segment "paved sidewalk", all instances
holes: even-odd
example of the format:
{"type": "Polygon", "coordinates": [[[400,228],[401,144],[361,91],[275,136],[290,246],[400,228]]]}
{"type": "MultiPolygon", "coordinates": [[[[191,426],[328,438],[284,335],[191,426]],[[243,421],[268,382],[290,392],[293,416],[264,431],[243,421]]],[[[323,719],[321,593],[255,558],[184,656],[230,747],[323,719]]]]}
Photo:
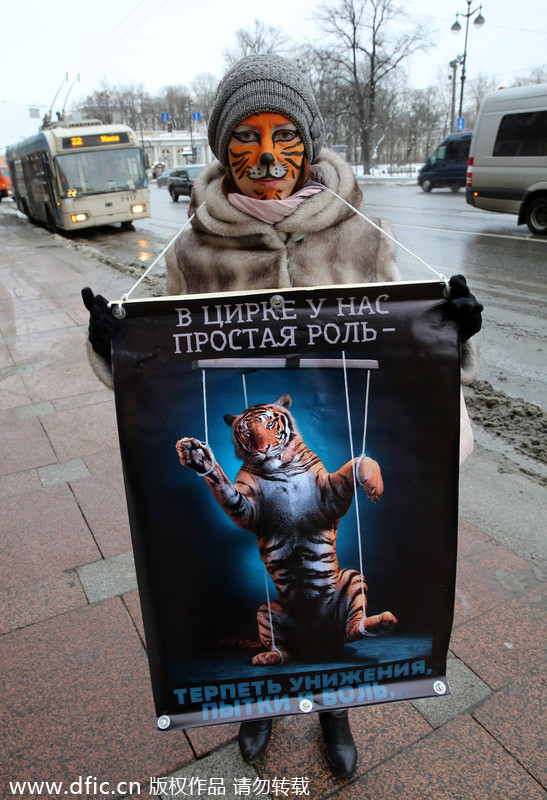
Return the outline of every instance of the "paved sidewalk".
{"type": "Polygon", "coordinates": [[[152,797],[149,779],[172,776],[173,796],[305,797],[350,800],[534,800],[547,797],[547,763],[545,743],[546,613],[545,570],[536,551],[511,545],[511,525],[530,526],[545,531],[545,490],[538,482],[499,466],[499,458],[479,446],[463,469],[457,598],[448,674],[452,696],[356,709],[350,711],[359,751],[358,775],[350,782],[334,779],[326,765],[316,716],[290,717],[276,721],[268,754],[253,768],[239,759],[236,725],[157,733],[130,543],[112,394],[94,377],[84,354],[87,319],[79,291],[86,284],[114,299],[130,288],[131,279],[25,222],[0,216],[4,256],[0,268],[0,646],[2,717],[0,732],[0,798],[13,797],[9,781],[64,781],[62,789],[32,793],[28,787],[19,797],[152,797]],[[124,782],[139,781],[142,792],[127,794],[124,782]]]}

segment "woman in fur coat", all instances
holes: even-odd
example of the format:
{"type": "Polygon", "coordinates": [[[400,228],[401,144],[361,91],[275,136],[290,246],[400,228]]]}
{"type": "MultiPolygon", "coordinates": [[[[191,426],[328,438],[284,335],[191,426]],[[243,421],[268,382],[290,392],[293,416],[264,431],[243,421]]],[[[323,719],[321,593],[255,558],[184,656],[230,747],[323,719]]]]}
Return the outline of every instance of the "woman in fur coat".
{"type": "MultiPolygon", "coordinates": [[[[325,125],[308,81],[290,62],[275,55],[254,55],[241,60],[228,72],[219,85],[209,121],[208,136],[211,149],[218,160],[206,167],[194,184],[190,206],[191,226],[178,237],[167,254],[167,295],[174,295],[391,281],[400,280],[391,240],[356,214],[347,204],[359,209],[363,198],[350,166],[331,150],[324,149],[325,125]]],[[[319,716],[329,763],[336,775],[347,778],[355,773],[357,752],[349,724],[347,709],[321,712],[319,716]]],[[[461,275],[451,279],[452,293],[446,313],[459,321],[462,339],[467,339],[480,328],[480,305],[473,299],[461,275]]],[[[110,362],[110,326],[105,299],[84,288],[83,299],[91,314],[90,341],[95,352],[110,362]]],[[[240,725],[239,742],[244,760],[253,763],[262,756],[270,738],[272,719],[245,721],[240,725]]],[[[387,222],[371,217],[375,225],[390,233],[387,222]]],[[[468,377],[474,370],[473,359],[467,366],[468,377]]]]}

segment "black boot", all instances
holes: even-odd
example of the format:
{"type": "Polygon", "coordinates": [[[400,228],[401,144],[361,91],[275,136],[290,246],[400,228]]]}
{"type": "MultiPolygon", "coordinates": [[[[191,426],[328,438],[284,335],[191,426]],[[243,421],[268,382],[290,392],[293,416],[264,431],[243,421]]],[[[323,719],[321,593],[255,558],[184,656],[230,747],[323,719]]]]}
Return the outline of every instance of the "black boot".
{"type": "Polygon", "coordinates": [[[238,740],[241,753],[244,760],[249,763],[254,763],[259,760],[264,753],[268,744],[270,738],[272,727],[272,718],[267,718],[242,722],[239,729],[238,740]]]}
{"type": "Polygon", "coordinates": [[[335,774],[342,778],[349,778],[354,775],[357,762],[357,751],[349,723],[348,712],[345,708],[331,711],[321,712],[319,716],[326,750],[327,759],[331,768],[335,774]]]}

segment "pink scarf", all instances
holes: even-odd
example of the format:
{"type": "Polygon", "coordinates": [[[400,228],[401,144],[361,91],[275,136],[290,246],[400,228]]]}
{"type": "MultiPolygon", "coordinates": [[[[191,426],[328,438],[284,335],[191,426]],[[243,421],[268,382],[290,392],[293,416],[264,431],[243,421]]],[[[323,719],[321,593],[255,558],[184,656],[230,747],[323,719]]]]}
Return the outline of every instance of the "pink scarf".
{"type": "Polygon", "coordinates": [[[275,224],[291,214],[306,198],[323,190],[324,187],[318,183],[310,181],[300,190],[294,194],[284,199],[261,200],[244,195],[235,193],[228,193],[227,197],[234,207],[269,224],[275,224]]]}

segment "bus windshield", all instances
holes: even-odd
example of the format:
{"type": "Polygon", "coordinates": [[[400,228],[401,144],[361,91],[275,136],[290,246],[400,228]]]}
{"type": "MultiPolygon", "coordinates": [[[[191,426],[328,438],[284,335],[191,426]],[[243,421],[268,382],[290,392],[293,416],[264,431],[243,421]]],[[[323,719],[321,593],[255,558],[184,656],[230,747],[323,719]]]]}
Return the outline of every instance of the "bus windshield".
{"type": "Polygon", "coordinates": [[[73,152],[57,156],[56,160],[61,188],[61,197],[75,197],[100,193],[139,189],[148,186],[140,149],[134,148],[122,148],[124,149],[81,152],[73,152]]]}

